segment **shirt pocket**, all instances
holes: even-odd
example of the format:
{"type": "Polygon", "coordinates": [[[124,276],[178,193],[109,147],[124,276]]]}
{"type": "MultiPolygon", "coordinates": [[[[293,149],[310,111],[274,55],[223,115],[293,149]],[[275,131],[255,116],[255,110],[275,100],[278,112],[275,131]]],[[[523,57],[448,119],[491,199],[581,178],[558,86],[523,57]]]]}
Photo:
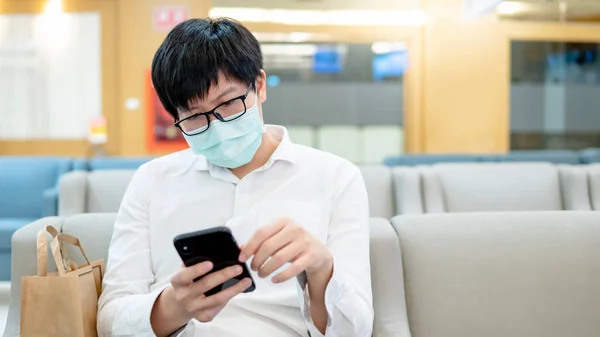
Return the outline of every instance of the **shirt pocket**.
{"type": "Polygon", "coordinates": [[[262,203],[258,209],[258,223],[260,227],[270,224],[276,220],[283,217],[287,217],[306,229],[310,233],[324,243],[326,243],[329,224],[329,214],[325,203],[316,201],[284,201],[282,202],[262,203]]]}

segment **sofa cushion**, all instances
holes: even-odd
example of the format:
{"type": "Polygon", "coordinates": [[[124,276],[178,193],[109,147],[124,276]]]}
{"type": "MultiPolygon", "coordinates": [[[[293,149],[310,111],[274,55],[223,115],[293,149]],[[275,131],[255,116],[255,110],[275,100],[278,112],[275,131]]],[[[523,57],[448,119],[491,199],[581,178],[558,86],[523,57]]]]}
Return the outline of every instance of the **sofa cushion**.
{"type": "MultiPolygon", "coordinates": [[[[431,205],[431,196],[434,192],[428,187],[432,184],[437,184],[446,212],[510,211],[557,210],[563,210],[559,173],[556,167],[550,164],[542,163],[522,163],[518,164],[504,163],[497,163],[491,164],[481,163],[479,164],[440,164],[433,166],[434,175],[437,181],[432,181],[431,176],[424,175],[425,182],[427,207],[431,205]]],[[[433,211],[428,208],[428,212],[433,211]]]]}
{"type": "Polygon", "coordinates": [[[70,170],[71,164],[69,159],[54,157],[0,157],[0,218],[38,218],[42,217],[43,205],[44,201],[43,196],[45,190],[55,187],[57,184],[59,176],[70,170]]]}
{"type": "Polygon", "coordinates": [[[20,228],[36,220],[35,219],[25,218],[0,218],[0,252],[6,251],[10,253],[11,242],[11,238],[14,232],[20,228]]]}
{"type": "Polygon", "coordinates": [[[99,170],[90,172],[87,177],[86,213],[116,213],[120,207],[121,201],[132,178],[136,171],[134,170],[99,170]]]}
{"type": "Polygon", "coordinates": [[[409,322],[413,337],[534,337],[583,337],[600,336],[600,221],[600,212],[556,212],[467,213],[415,215],[402,215],[392,220],[400,239],[409,322]]]}

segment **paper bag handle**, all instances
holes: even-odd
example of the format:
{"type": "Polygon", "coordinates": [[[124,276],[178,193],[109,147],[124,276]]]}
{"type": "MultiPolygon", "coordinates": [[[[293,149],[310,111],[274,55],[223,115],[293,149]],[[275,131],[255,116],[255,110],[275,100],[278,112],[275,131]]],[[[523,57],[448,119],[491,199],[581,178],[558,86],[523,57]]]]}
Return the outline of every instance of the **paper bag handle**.
{"type": "Polygon", "coordinates": [[[37,239],[37,275],[40,276],[47,276],[48,252],[48,241],[45,233],[50,233],[54,239],[59,235],[57,230],[52,226],[47,226],[39,231],[38,230],[37,239]]]}
{"type": "Polygon", "coordinates": [[[66,272],[71,271],[79,267],[72,261],[64,256],[61,248],[63,242],[68,243],[74,246],[78,247],[87,264],[87,265],[91,265],[89,260],[82,247],[79,239],[73,236],[64,233],[60,233],[52,240],[51,245],[52,252],[58,271],[59,275],[63,276],[66,272]],[[65,262],[69,262],[69,266],[65,266],[65,262]]]}

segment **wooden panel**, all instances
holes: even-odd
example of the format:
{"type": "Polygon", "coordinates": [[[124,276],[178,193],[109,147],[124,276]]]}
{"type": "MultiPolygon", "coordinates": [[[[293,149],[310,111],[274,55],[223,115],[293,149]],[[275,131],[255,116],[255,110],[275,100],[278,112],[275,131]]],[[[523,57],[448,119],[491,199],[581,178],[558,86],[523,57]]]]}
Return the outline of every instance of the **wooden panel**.
{"type": "Polygon", "coordinates": [[[52,155],[78,157],[82,157],[90,155],[90,146],[86,140],[70,140],[66,141],[54,140],[32,140],[28,141],[0,141],[0,155],[52,155]]]}

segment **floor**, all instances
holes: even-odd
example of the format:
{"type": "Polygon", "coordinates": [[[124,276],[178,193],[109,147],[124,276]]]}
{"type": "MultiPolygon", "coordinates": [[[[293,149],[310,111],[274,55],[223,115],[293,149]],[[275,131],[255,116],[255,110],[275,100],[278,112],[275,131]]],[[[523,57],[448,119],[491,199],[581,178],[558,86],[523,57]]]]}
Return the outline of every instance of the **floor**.
{"type": "Polygon", "coordinates": [[[8,312],[8,307],[10,288],[10,282],[4,282],[0,281],[0,334],[1,336],[4,332],[5,325],[8,312]]]}

